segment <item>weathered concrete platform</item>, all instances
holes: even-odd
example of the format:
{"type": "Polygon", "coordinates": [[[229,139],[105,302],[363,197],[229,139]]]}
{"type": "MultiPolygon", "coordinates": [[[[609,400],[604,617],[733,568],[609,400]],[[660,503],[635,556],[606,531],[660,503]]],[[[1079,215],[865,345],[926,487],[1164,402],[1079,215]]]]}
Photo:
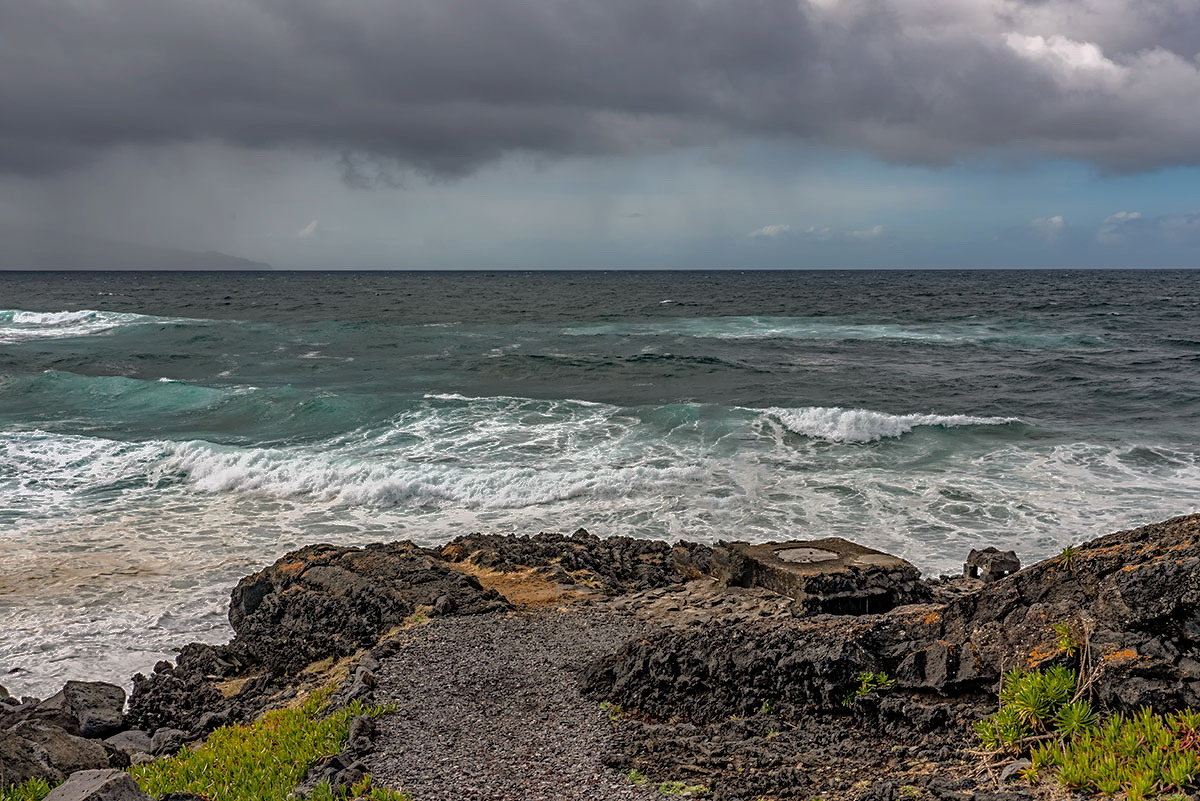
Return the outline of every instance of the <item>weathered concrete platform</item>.
{"type": "Polygon", "coordinates": [[[740,542],[719,543],[713,554],[714,576],[729,586],[760,587],[794,598],[808,613],[846,614],[853,615],[885,612],[899,605],[928,602],[929,590],[920,580],[920,573],[912,564],[898,557],[839,538],[827,538],[818,540],[755,544],[740,542]]]}

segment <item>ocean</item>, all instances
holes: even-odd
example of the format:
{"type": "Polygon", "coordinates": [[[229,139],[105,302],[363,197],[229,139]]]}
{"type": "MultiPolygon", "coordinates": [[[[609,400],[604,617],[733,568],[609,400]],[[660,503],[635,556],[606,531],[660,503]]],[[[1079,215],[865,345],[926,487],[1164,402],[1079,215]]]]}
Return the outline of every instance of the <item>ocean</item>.
{"type": "Polygon", "coordinates": [[[225,641],[227,596],[235,581],[302,543],[410,540],[433,546],[465,532],[573,531],[702,541],[845,537],[908,558],[929,575],[956,571],[968,549],[990,545],[1015,549],[1027,563],[1094,536],[1200,508],[1200,271],[979,271],[747,272],[375,273],[0,273],[0,651],[0,682],[15,693],[48,694],[68,677],[123,682],[188,641],[225,641]]]}

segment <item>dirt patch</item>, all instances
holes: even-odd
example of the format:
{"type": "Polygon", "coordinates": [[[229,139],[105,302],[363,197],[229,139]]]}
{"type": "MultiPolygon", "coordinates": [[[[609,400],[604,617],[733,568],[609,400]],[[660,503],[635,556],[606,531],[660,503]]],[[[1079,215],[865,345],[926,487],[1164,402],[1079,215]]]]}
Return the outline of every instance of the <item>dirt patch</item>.
{"type": "Polygon", "coordinates": [[[568,604],[594,594],[575,588],[566,588],[545,576],[543,571],[536,568],[527,568],[510,571],[495,570],[478,566],[470,562],[447,563],[451,569],[476,578],[485,589],[494,590],[517,609],[530,609],[568,604]]]}

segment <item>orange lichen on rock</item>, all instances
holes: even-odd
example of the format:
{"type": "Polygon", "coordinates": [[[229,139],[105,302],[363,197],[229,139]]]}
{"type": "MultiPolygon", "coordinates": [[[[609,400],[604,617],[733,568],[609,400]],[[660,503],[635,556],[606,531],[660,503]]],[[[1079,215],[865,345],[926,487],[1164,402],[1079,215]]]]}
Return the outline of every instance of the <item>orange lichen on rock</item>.
{"type": "Polygon", "coordinates": [[[1113,666],[1125,664],[1137,661],[1141,658],[1137,651],[1129,648],[1119,650],[1105,653],[1101,655],[1100,659],[1103,664],[1113,666]]]}
{"type": "Polygon", "coordinates": [[[1045,649],[1041,646],[1036,646],[1030,653],[1028,657],[1028,663],[1030,667],[1035,667],[1059,656],[1062,652],[1057,648],[1045,649]]]}

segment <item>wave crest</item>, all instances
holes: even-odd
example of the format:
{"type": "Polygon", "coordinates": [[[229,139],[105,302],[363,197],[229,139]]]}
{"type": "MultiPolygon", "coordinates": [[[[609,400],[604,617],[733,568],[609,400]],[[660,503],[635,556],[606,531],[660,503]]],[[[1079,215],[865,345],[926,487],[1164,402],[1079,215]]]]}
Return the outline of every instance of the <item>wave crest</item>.
{"type": "Polygon", "coordinates": [[[838,443],[862,443],[903,436],[918,427],[945,427],[1003,425],[1020,422],[1016,417],[980,417],[963,415],[911,414],[897,415],[863,409],[849,409],[838,407],[775,408],[764,410],[795,434],[838,443]]]}
{"type": "Polygon", "coordinates": [[[85,309],[42,312],[9,309],[0,311],[0,342],[13,343],[30,340],[90,336],[123,326],[140,324],[178,322],[178,318],[169,318],[142,314],[85,309]]]}
{"type": "Polygon", "coordinates": [[[459,506],[471,509],[512,509],[544,504],[586,495],[593,498],[616,498],[655,484],[676,486],[679,482],[701,478],[702,471],[695,467],[651,467],[646,465],[589,469],[545,469],[529,466],[471,466],[334,457],[274,449],[238,449],[221,447],[202,442],[181,443],[164,465],[164,471],[182,473],[193,486],[201,491],[259,493],[283,498],[302,497],[343,505],[382,508],[395,506],[441,508],[459,506]]]}

